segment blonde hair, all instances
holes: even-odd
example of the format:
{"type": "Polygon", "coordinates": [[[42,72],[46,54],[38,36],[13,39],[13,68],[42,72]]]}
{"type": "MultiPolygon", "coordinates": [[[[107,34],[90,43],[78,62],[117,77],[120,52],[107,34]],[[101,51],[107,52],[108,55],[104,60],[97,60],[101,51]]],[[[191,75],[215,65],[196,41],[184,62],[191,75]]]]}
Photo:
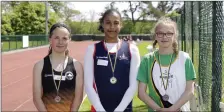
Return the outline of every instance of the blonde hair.
{"type": "MultiPolygon", "coordinates": [[[[156,34],[156,30],[159,24],[169,24],[173,26],[175,33],[175,40],[172,45],[174,53],[176,53],[177,55],[178,51],[178,41],[177,43],[178,33],[179,35],[178,31],[176,22],[175,22],[171,19],[168,17],[161,17],[155,25],[152,31],[153,37],[153,39],[155,39],[156,34]]],[[[153,47],[154,49],[157,43],[157,40],[153,40],[155,41],[153,43],[153,47]]]]}

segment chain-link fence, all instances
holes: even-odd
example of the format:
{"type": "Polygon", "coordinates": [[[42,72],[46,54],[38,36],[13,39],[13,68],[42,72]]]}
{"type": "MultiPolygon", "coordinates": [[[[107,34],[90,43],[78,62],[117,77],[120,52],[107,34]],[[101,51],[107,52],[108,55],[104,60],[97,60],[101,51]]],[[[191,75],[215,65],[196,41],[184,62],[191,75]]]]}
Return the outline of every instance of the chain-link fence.
{"type": "Polygon", "coordinates": [[[219,104],[222,98],[222,94],[224,94],[222,91],[222,87],[224,87],[224,81],[222,81],[222,76],[224,76],[224,48],[223,44],[224,40],[224,5],[223,1],[211,2],[196,2],[189,1],[185,2],[182,8],[181,12],[181,16],[175,18],[179,28],[180,35],[179,39],[180,49],[189,53],[195,66],[195,68],[197,75],[197,82],[200,86],[203,100],[201,107],[202,111],[209,111],[218,112],[220,111],[219,104]]]}

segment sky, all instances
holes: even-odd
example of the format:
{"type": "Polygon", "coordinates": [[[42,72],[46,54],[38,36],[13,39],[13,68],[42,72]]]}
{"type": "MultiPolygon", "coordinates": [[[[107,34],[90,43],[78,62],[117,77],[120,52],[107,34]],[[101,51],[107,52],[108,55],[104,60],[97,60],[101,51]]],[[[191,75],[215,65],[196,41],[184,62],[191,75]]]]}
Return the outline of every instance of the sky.
{"type": "MultiPolygon", "coordinates": [[[[97,22],[100,17],[100,12],[101,14],[104,10],[105,12],[105,7],[111,3],[112,2],[72,2],[72,6],[71,7],[75,9],[80,11],[80,12],[86,16],[88,17],[86,17],[89,21],[91,17],[90,15],[92,15],[89,13],[94,11],[96,14],[96,16],[94,18],[95,22],[96,20],[97,22]]],[[[122,9],[123,10],[128,8],[128,3],[126,2],[127,3],[123,2],[116,2],[115,5],[115,7],[117,7],[121,13],[122,9]]],[[[140,14],[138,13],[137,13],[134,15],[137,19],[137,16],[140,14]]],[[[153,5],[156,6],[157,4],[157,2],[153,2],[153,5]]]]}
{"type": "MultiPolygon", "coordinates": [[[[100,19],[100,14],[105,11],[105,7],[109,5],[112,2],[72,2],[71,7],[75,9],[80,11],[81,13],[85,15],[87,20],[91,20],[91,13],[93,13],[93,11],[96,15],[94,17],[94,21],[98,21],[99,17],[100,19]]],[[[129,6],[130,5],[126,2],[116,2],[115,5],[119,10],[120,13],[123,10],[128,8],[129,6]]],[[[153,6],[156,7],[158,3],[159,2],[152,2],[153,6]]],[[[138,17],[140,13],[135,13],[134,16],[134,18],[137,18],[138,17]]],[[[76,20],[81,20],[77,18],[81,18],[79,17],[76,18],[73,19],[76,20]]],[[[183,5],[183,2],[180,4],[183,5]]],[[[130,18],[130,13],[129,16],[130,18]]]]}

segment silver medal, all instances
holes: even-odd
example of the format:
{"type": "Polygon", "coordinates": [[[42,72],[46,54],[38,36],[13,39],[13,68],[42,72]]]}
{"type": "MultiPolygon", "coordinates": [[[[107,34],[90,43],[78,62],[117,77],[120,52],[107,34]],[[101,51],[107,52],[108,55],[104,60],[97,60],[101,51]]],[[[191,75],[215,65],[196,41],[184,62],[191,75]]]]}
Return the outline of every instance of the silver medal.
{"type": "Polygon", "coordinates": [[[162,95],[162,99],[165,101],[168,101],[169,99],[169,97],[166,93],[163,97],[162,95]]]}

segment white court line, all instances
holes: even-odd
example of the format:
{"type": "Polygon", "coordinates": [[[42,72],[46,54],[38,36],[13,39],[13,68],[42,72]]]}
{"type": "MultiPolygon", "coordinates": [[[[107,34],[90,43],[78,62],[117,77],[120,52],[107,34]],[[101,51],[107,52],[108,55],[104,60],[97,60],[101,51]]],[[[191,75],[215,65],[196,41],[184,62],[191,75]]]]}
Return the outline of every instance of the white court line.
{"type": "Polygon", "coordinates": [[[34,63],[24,64],[22,66],[16,67],[10,70],[8,70],[4,72],[2,72],[2,76],[3,74],[8,75],[4,73],[6,73],[14,71],[17,69],[25,67],[29,65],[35,64],[35,63],[39,61],[40,60],[35,61],[34,63]]]}
{"type": "MultiPolygon", "coordinates": [[[[25,49],[12,51],[4,52],[2,52],[2,55],[11,54],[13,53],[26,51],[38,49],[42,48],[49,47],[49,45],[47,45],[43,46],[37,47],[25,49]]],[[[17,67],[14,68],[10,70],[8,70],[4,72],[2,70],[2,75],[8,72],[14,71],[15,70],[19,68],[21,68],[32,64],[24,64],[24,65],[17,67]]],[[[35,63],[37,62],[36,60],[35,63]]]]}
{"type": "Polygon", "coordinates": [[[20,52],[34,50],[39,49],[47,47],[49,47],[49,45],[42,45],[44,46],[32,47],[23,49],[19,49],[10,51],[2,52],[2,55],[12,54],[15,53],[19,53],[20,52]]]}
{"type": "Polygon", "coordinates": [[[18,82],[27,78],[31,77],[32,76],[27,76],[19,80],[13,82],[2,87],[2,89],[3,89],[9,86],[18,82]]]}
{"type": "Polygon", "coordinates": [[[32,97],[30,98],[17,107],[12,111],[15,111],[21,107],[26,103],[32,99],[32,97]]]}
{"type": "Polygon", "coordinates": [[[9,72],[16,70],[16,69],[24,67],[29,65],[31,64],[23,64],[22,66],[16,67],[12,69],[6,71],[2,73],[2,75],[9,72]]]}

